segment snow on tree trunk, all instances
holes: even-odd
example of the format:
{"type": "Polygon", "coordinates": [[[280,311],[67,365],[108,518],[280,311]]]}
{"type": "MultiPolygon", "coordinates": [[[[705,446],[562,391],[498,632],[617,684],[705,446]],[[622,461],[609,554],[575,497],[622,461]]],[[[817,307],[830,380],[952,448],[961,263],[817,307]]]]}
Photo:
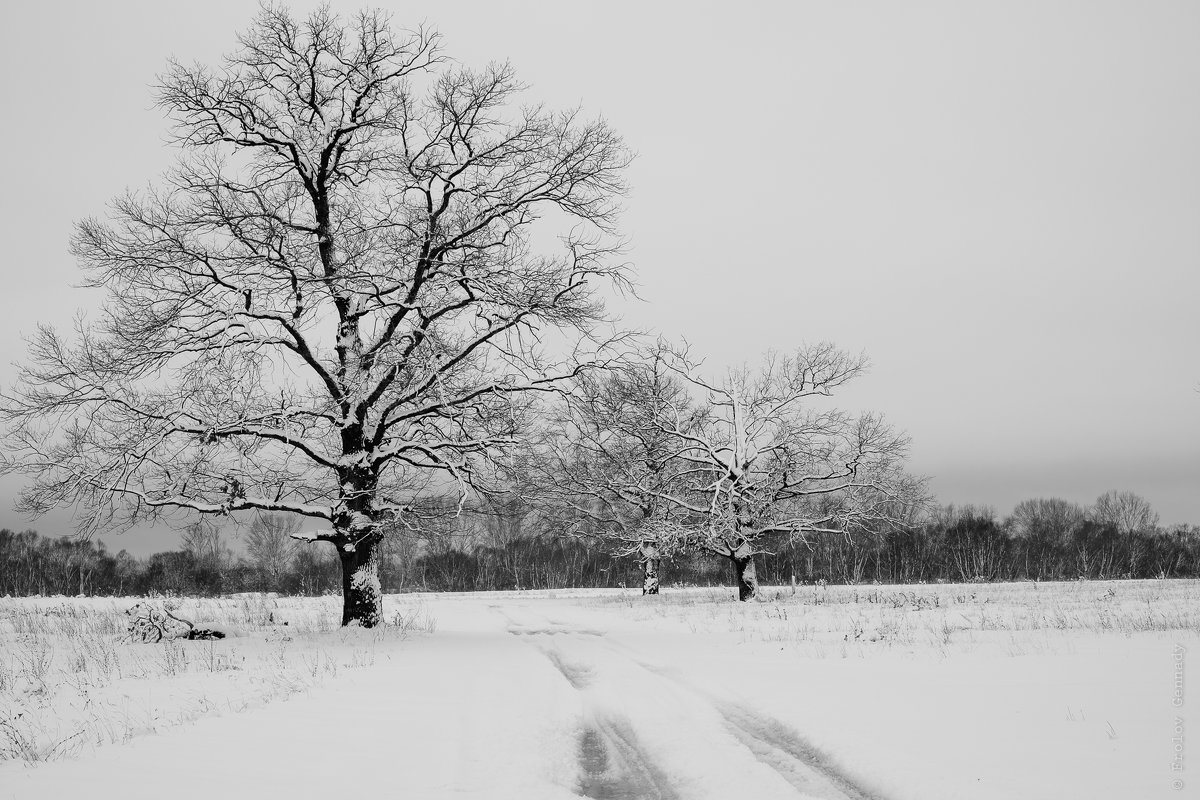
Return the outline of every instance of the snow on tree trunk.
{"type": "Polygon", "coordinates": [[[342,626],[357,625],[370,629],[380,624],[383,618],[382,603],[382,591],[379,576],[380,546],[382,536],[376,531],[363,536],[356,544],[352,538],[338,547],[342,570],[343,614],[342,626]]]}
{"type": "Polygon", "coordinates": [[[758,583],[753,555],[748,546],[743,545],[734,552],[730,557],[733,562],[736,580],[739,592],[739,600],[745,602],[756,598],[758,593],[758,583]]]}
{"type": "Polygon", "coordinates": [[[658,573],[660,560],[658,550],[652,543],[643,543],[641,547],[642,562],[644,570],[643,595],[659,595],[659,577],[658,573]]]}

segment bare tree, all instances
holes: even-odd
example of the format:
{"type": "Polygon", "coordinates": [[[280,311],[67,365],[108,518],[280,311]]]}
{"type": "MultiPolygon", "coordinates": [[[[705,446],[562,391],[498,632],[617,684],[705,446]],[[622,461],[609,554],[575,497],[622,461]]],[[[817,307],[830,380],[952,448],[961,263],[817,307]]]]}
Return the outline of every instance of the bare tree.
{"type": "Polygon", "coordinates": [[[227,551],[222,542],[222,532],[219,527],[203,522],[195,522],[185,527],[181,535],[181,546],[183,551],[189,554],[197,564],[206,564],[219,569],[227,551]]]}
{"type": "Polygon", "coordinates": [[[1159,516],[1148,501],[1133,492],[1110,490],[1101,495],[1090,510],[1090,514],[1093,520],[1101,524],[1113,525],[1121,535],[1152,530],[1159,522],[1159,516]]]}
{"type": "Polygon", "coordinates": [[[994,580],[1001,578],[1006,564],[1006,545],[1010,540],[996,520],[996,512],[992,507],[969,504],[958,506],[951,504],[928,509],[925,515],[925,524],[946,538],[947,567],[953,571],[958,579],[965,582],[981,579],[994,580]]]}
{"type": "Polygon", "coordinates": [[[643,595],[659,594],[661,561],[677,552],[685,540],[681,533],[681,509],[661,498],[676,478],[678,440],[658,423],[668,405],[676,418],[685,414],[691,402],[684,388],[660,359],[632,359],[618,370],[582,375],[575,383],[574,390],[557,398],[559,404],[547,416],[549,424],[525,470],[535,484],[533,493],[544,517],[552,519],[561,533],[602,541],[620,556],[636,556],[643,569],[643,595]]]}
{"type": "Polygon", "coordinates": [[[811,533],[836,533],[910,525],[925,496],[924,481],[902,471],[908,440],[874,415],[853,416],[815,404],[863,371],[864,361],[824,344],[801,348],[789,356],[768,355],[759,370],[730,369],[721,380],[708,380],[686,350],[660,345],[653,358],[701,398],[649,399],[653,409],[651,427],[670,441],[670,479],[631,472],[624,478],[623,491],[656,499],[687,524],[662,528],[658,539],[731,559],[742,601],[754,598],[758,590],[754,559],[760,541],[769,534],[801,538],[811,533]]]}
{"type": "Polygon", "coordinates": [[[225,569],[232,561],[232,552],[223,544],[221,527],[210,519],[203,519],[189,525],[183,530],[181,539],[182,549],[189,557],[181,566],[181,576],[192,591],[212,593],[221,591],[225,569]]]}
{"type": "Polygon", "coordinates": [[[1041,538],[1051,542],[1066,542],[1077,528],[1086,520],[1086,510],[1079,505],[1059,498],[1036,498],[1021,501],[1014,507],[1010,520],[1014,535],[1027,538],[1041,538]]]}
{"type": "Polygon", "coordinates": [[[300,529],[300,522],[297,518],[275,513],[260,513],[254,520],[246,534],[246,551],[251,561],[263,574],[272,588],[277,590],[280,578],[290,566],[294,556],[297,542],[293,537],[300,529]]]}
{"type": "Polygon", "coordinates": [[[35,514],[74,503],[83,533],[180,513],[283,512],[325,521],[330,525],[305,537],[334,543],[342,564],[343,624],[377,625],[382,612],[377,553],[385,524],[402,523],[408,502],[423,491],[467,490],[480,465],[511,445],[520,427],[523,398],[592,363],[603,313],[596,286],[624,279],[623,265],[613,260],[615,203],[630,154],[605,122],[518,103],[522,88],[506,63],[473,70],[446,64],[435,32],[394,30],[379,11],[341,21],[324,8],[299,21],[281,7],[265,7],[218,69],[174,63],[160,79],[158,101],[172,119],[182,159],[160,186],[116,199],[108,222],[88,220],[78,226],[72,246],[92,285],[109,290],[100,320],[78,326],[74,343],[44,327],[31,342],[31,362],[5,400],[10,455],[1,468],[33,477],[19,507],[35,514]],[[545,245],[557,230],[562,249],[545,245]]]}

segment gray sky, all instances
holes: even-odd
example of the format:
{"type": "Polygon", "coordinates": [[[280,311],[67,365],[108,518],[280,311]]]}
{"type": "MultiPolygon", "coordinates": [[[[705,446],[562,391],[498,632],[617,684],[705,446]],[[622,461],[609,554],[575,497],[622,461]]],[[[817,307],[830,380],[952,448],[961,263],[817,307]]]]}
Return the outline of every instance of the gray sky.
{"type": "MultiPolygon", "coordinates": [[[[1200,522],[1200,54],[1200,2],[1175,2],[752,2],[493,2],[387,2],[400,26],[426,21],[444,33],[447,53],[470,66],[507,58],[531,87],[529,98],[604,115],[638,153],[623,223],[644,301],[619,306],[628,322],[686,338],[716,366],[755,360],[765,350],[825,339],[870,356],[874,368],[845,396],[846,404],[879,410],[913,436],[912,469],[928,475],[941,502],[990,504],[1005,514],[1022,498],[1054,495],[1087,504],[1107,489],[1133,490],[1151,500],[1166,522],[1200,522]]],[[[154,180],[173,158],[148,87],[169,56],[214,63],[254,14],[253,2],[9,3],[0,14],[4,121],[0,142],[6,158],[0,229],[6,247],[0,291],[0,383],[8,385],[35,323],[68,324],[77,309],[94,308],[100,295],[70,288],[79,276],[65,248],[73,221],[102,212],[109,197],[154,180]]],[[[0,526],[66,533],[68,514],[33,522],[10,511],[15,481],[1,480],[0,526]]],[[[175,539],[134,534],[109,543],[138,552],[175,547],[175,539]]]]}

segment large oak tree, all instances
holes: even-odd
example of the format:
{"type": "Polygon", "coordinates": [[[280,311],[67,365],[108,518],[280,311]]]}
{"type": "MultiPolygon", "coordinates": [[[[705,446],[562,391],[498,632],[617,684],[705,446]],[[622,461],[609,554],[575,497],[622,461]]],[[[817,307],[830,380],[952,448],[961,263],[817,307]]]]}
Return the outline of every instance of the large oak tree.
{"type": "Polygon", "coordinates": [[[397,30],[377,11],[342,21],[323,9],[299,21],[282,8],[266,7],[238,41],[237,49],[216,68],[173,63],[159,81],[158,102],[169,115],[181,153],[178,165],[156,186],[117,198],[107,219],[79,223],[72,246],[90,284],[108,291],[102,315],[67,338],[45,327],[32,339],[30,362],[5,400],[9,453],[2,467],[32,477],[19,505],[33,514],[74,504],[82,532],[133,525],[171,514],[283,512],[325,522],[309,538],[333,543],[343,566],[344,622],[373,626],[382,619],[377,555],[384,529],[401,522],[415,495],[469,485],[478,468],[512,442],[522,425],[522,396],[577,372],[595,359],[595,326],[604,312],[594,289],[606,280],[623,280],[621,265],[612,260],[615,203],[630,154],[605,122],[518,102],[523,89],[506,63],[471,70],[446,60],[435,32],[397,30]]]}

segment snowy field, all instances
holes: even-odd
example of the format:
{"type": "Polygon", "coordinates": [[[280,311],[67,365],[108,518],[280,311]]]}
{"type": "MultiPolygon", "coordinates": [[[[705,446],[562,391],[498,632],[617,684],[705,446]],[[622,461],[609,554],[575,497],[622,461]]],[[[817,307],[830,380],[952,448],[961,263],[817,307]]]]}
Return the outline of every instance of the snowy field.
{"type": "Polygon", "coordinates": [[[1200,788],[1200,744],[1191,744],[1187,698],[1200,656],[1200,581],[948,585],[767,588],[762,603],[738,604],[729,589],[666,589],[658,599],[623,590],[388,596],[386,627],[372,631],[336,629],[339,599],[249,597],[181,602],[178,615],[237,632],[224,641],[120,645],[128,599],[0,599],[0,800],[74,797],[105,798],[379,797],[549,800],[553,798],[892,798],[896,800],[1190,797],[1200,788]]]}

